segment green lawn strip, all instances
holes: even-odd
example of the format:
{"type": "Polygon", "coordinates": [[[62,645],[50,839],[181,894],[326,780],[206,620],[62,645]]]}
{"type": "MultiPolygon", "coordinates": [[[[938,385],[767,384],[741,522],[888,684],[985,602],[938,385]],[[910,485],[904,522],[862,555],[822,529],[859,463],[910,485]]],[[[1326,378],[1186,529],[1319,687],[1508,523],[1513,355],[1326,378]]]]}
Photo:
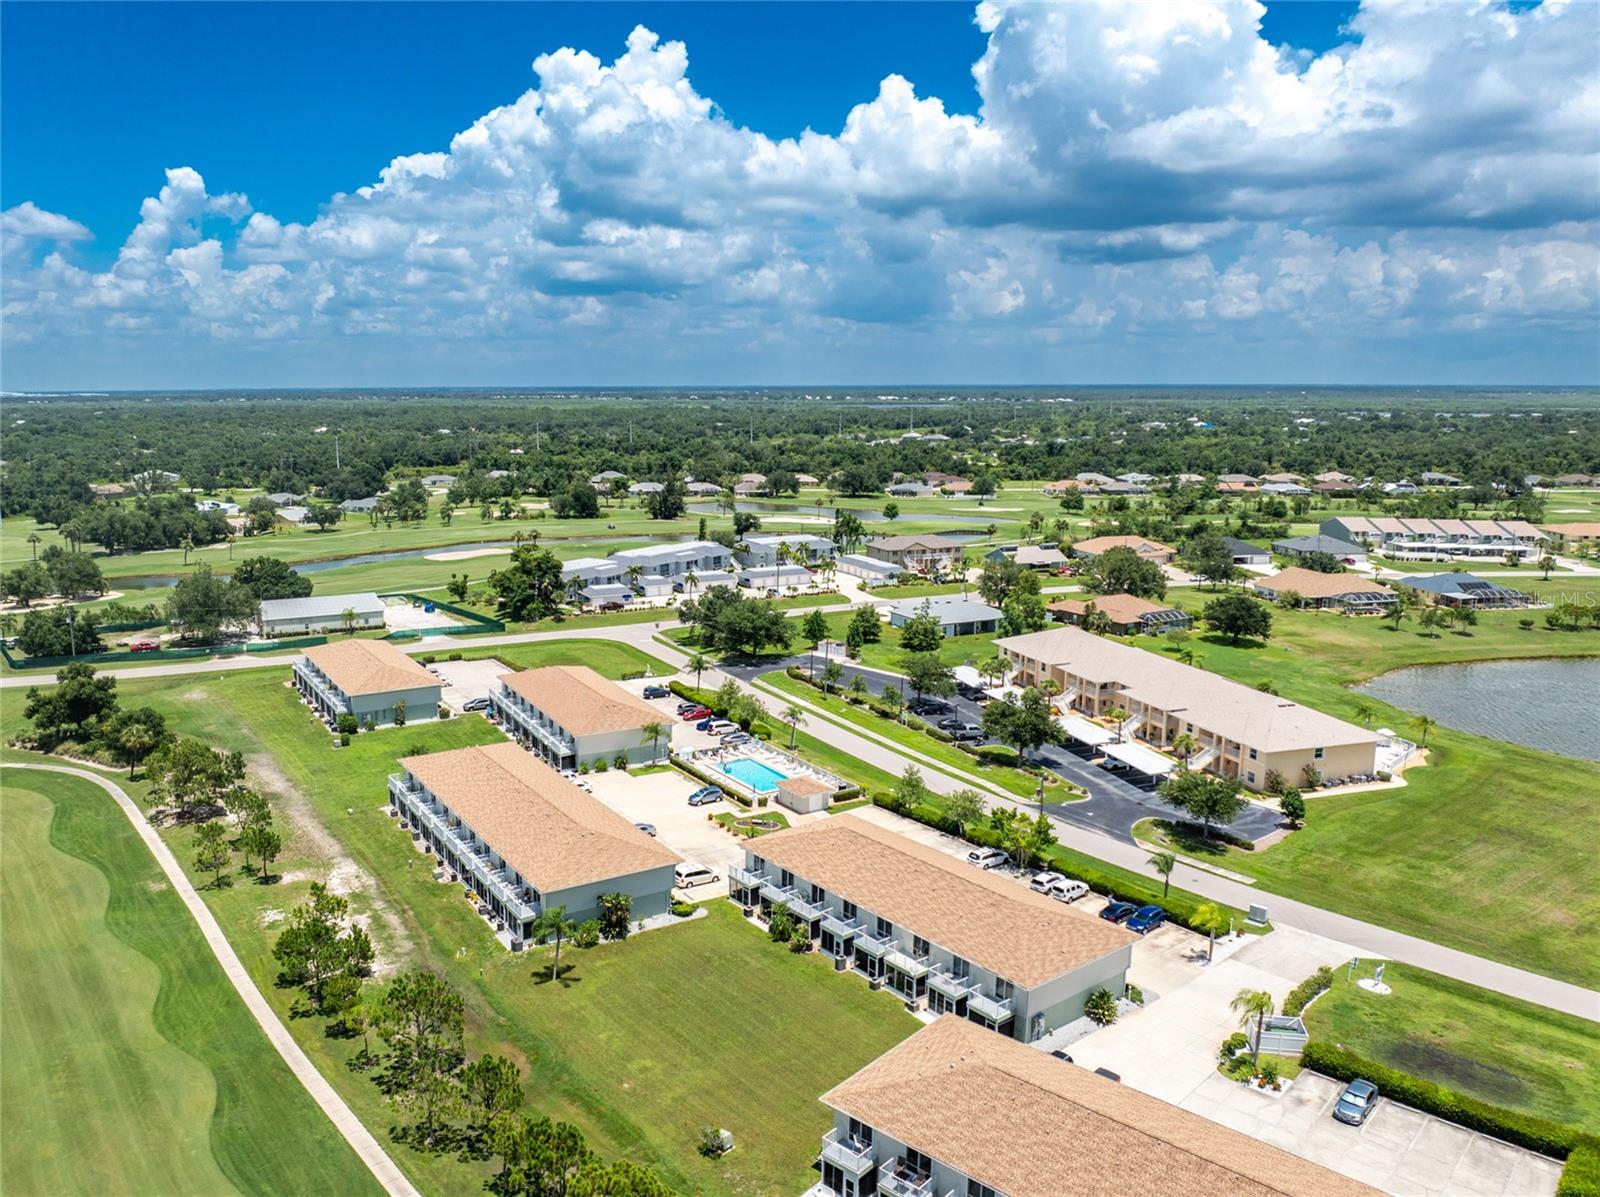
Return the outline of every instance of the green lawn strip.
{"type": "MultiPolygon", "coordinates": [[[[1590,987],[1600,986],[1600,878],[1592,831],[1600,814],[1600,766],[1440,727],[1429,738],[1429,763],[1408,770],[1402,789],[1311,796],[1307,826],[1271,848],[1249,852],[1229,848],[1219,861],[1228,869],[1254,877],[1263,888],[1470,952],[1590,987]]],[[[1372,707],[1371,726],[1387,726],[1415,738],[1408,713],[1346,688],[1380,670],[1413,664],[1526,656],[1591,655],[1600,651],[1600,635],[1518,628],[1514,611],[1484,612],[1472,636],[1423,637],[1408,623],[1395,632],[1387,621],[1280,610],[1269,645],[1234,646],[1211,634],[1188,640],[1209,670],[1251,685],[1266,681],[1290,698],[1360,725],[1362,705],[1372,707]]],[[[1174,647],[1148,638],[1135,643],[1158,653],[1174,647]]]]}
{"type": "Polygon", "coordinates": [[[628,674],[648,673],[659,675],[673,674],[676,670],[671,665],[628,644],[610,640],[576,638],[532,643],[432,650],[419,656],[441,661],[459,655],[462,660],[497,659],[517,669],[526,669],[555,665],[584,665],[609,678],[616,679],[628,674]]]}
{"type": "Polygon", "coordinates": [[[108,794],[78,778],[10,770],[5,775],[7,817],[3,873],[7,926],[2,949],[7,992],[3,1018],[5,1139],[4,1189],[20,1193],[172,1192],[269,1194],[300,1191],[380,1193],[378,1184],[273,1049],[224,975],[189,914],[108,794]]]}
{"type": "MultiPolygon", "coordinates": [[[[837,696],[829,696],[779,670],[762,675],[759,680],[791,697],[802,700],[827,712],[837,723],[867,731],[943,764],[960,778],[975,778],[1003,789],[1020,798],[1034,800],[1039,792],[1037,779],[1014,768],[988,764],[948,743],[915,729],[887,719],[837,696]]],[[[1059,781],[1046,784],[1045,795],[1050,802],[1070,801],[1078,797],[1059,781]]]]}
{"type": "MultiPolygon", "coordinates": [[[[951,667],[978,663],[995,655],[994,647],[995,633],[944,638],[940,643],[939,654],[942,662],[951,667]]],[[[904,652],[900,645],[900,630],[881,624],[881,640],[862,646],[860,662],[864,666],[894,672],[901,668],[904,652]]],[[[791,643],[788,649],[772,649],[756,654],[754,660],[771,659],[775,661],[797,653],[806,653],[811,645],[801,636],[800,623],[802,616],[791,617],[791,643]]],[[[853,611],[825,613],[829,638],[840,642],[844,641],[847,627],[854,615],[853,611]]],[[[689,652],[697,647],[698,629],[690,626],[666,630],[665,636],[689,652]]]]}
{"type": "MultiPolygon", "coordinates": [[[[653,1166],[684,1194],[791,1194],[810,1182],[807,1166],[828,1120],[815,1097],[914,1028],[896,1002],[835,978],[821,961],[774,950],[730,908],[713,907],[711,917],[587,952],[565,951],[562,960],[578,966],[561,988],[541,983],[549,953],[510,954],[498,945],[455,887],[434,882],[408,837],[383,812],[384,779],[402,755],[501,740],[499,733],[477,716],[359,734],[349,748],[334,750],[274,671],[125,683],[124,701],[156,705],[183,731],[273,762],[366,877],[350,896],[356,912],[369,915],[382,964],[434,967],[466,998],[469,1052],[500,1051],[524,1065],[529,1109],[575,1123],[603,1157],[625,1156],[653,1166]],[[697,1130],[710,1123],[734,1129],[741,1148],[721,1161],[707,1161],[694,1149],[697,1130]],[[789,1079],[746,1101],[750,1059],[760,1057],[789,1079]]],[[[295,836],[277,866],[287,879],[269,888],[244,883],[205,896],[268,998],[286,1017],[297,995],[273,987],[272,932],[262,929],[267,910],[285,911],[306,898],[310,880],[327,876],[328,864],[307,836],[295,836]]],[[[344,1067],[361,1043],[326,1038],[318,1018],[288,1022],[303,1046],[372,1130],[383,1136],[396,1117],[370,1080],[344,1067]]],[[[392,1152],[426,1193],[479,1194],[488,1167],[395,1147],[392,1152]]],[[[171,834],[181,859],[192,856],[192,832],[171,834]]]]}
{"type": "Polygon", "coordinates": [[[1600,1136],[1600,1041],[1594,1023],[1397,962],[1386,962],[1384,980],[1394,991],[1385,997],[1369,993],[1347,979],[1347,970],[1337,970],[1333,987],[1306,1010],[1303,1016],[1314,1040],[1340,1044],[1360,1056],[1498,1106],[1576,1126],[1600,1136]]]}

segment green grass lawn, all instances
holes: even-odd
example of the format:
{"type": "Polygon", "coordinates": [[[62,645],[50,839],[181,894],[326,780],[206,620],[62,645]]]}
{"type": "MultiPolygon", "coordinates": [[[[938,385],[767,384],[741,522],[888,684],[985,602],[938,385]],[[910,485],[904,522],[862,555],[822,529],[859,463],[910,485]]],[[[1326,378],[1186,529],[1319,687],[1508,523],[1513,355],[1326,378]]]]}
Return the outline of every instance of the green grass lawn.
{"type": "MultiPolygon", "coordinates": [[[[995,633],[944,638],[940,643],[939,657],[948,666],[972,665],[994,656],[995,633]]],[[[904,651],[900,645],[900,630],[885,624],[880,624],[881,640],[863,645],[859,662],[868,667],[897,673],[903,666],[904,651]]],[[[811,647],[801,634],[800,625],[803,615],[790,618],[792,639],[788,650],[768,650],[756,656],[776,660],[790,655],[806,653],[811,647]]],[[[830,638],[842,643],[854,612],[846,611],[825,613],[830,638]]],[[[693,650],[697,642],[698,628],[680,627],[665,632],[667,637],[687,650],[693,650]]]]}
{"type": "Polygon", "coordinates": [[[497,659],[517,669],[527,669],[553,665],[584,665],[608,678],[617,679],[626,674],[644,672],[657,675],[668,675],[676,672],[673,666],[628,644],[617,641],[594,639],[574,639],[461,649],[456,647],[418,656],[441,660],[458,652],[464,660],[497,659]]]}
{"type": "MultiPolygon", "coordinates": [[[[1408,786],[1395,790],[1311,797],[1307,826],[1276,846],[1254,852],[1226,851],[1225,867],[1254,876],[1265,888],[1448,945],[1580,984],[1600,986],[1600,862],[1593,846],[1600,819],[1600,766],[1442,728],[1429,737],[1430,761],[1407,772],[1408,786]]],[[[1600,654],[1600,634],[1522,630],[1515,611],[1484,613],[1470,635],[1421,636],[1411,623],[1394,632],[1386,621],[1280,610],[1269,645],[1234,646],[1210,635],[1189,638],[1205,668],[1248,684],[1268,681],[1284,695],[1360,725],[1363,707],[1371,708],[1371,724],[1408,732],[1411,715],[1346,688],[1383,670],[1414,664],[1516,657],[1600,654]]],[[[1161,640],[1146,640],[1140,646],[1162,652],[1161,640]]]]}
{"type": "MultiPolygon", "coordinates": [[[[523,1066],[530,1109],[575,1123],[603,1157],[626,1156],[656,1168],[680,1193],[792,1195],[810,1183],[809,1164],[829,1119],[816,1097],[916,1028],[897,1002],[834,974],[824,961],[777,950],[724,903],[714,906],[709,917],[585,952],[568,949],[562,959],[575,967],[560,987],[540,982],[548,954],[511,955],[498,945],[455,888],[437,883],[384,809],[384,780],[400,756],[502,739],[488,723],[473,716],[360,734],[347,749],[334,749],[287,688],[281,670],[245,673],[122,683],[124,701],[158,706],[181,731],[248,754],[259,784],[278,795],[279,809],[298,803],[302,825],[275,866],[285,879],[267,888],[245,882],[204,893],[258,983],[323,1072],[380,1138],[396,1118],[370,1080],[344,1066],[361,1042],[326,1038],[319,1019],[287,1018],[296,994],[275,988],[267,911],[286,911],[307,898],[310,881],[326,877],[337,852],[355,913],[369,917],[381,967],[427,966],[442,972],[466,999],[469,1052],[502,1051],[523,1066]],[[734,1130],[740,1148],[722,1161],[707,1161],[694,1148],[697,1131],[710,1123],[734,1130]]],[[[396,1147],[391,1151],[421,1189],[431,1194],[479,1194],[488,1166],[396,1147]]],[[[192,857],[192,832],[169,833],[181,860],[192,857]]],[[[8,707],[4,730],[14,735],[21,719],[8,707]]]]}
{"type": "Polygon", "coordinates": [[[1490,1103],[1579,1127],[1600,1136],[1600,1038],[1593,1023],[1401,963],[1386,963],[1384,980],[1395,991],[1386,997],[1368,993],[1347,980],[1345,969],[1337,972],[1334,986],[1304,1013],[1314,1039],[1343,1045],[1359,1055],[1490,1103]]]}
{"type": "Polygon", "coordinates": [[[5,1068],[0,1072],[5,1150],[0,1187],[15,1194],[190,1193],[201,1194],[380,1193],[380,1187],[272,1048],[224,975],[190,916],[111,798],[88,781],[9,769],[5,774],[6,824],[0,878],[8,919],[1,947],[6,992],[0,1022],[5,1068]]]}
{"type": "MultiPolygon", "coordinates": [[[[918,730],[884,718],[865,708],[856,706],[837,696],[826,696],[818,690],[779,671],[763,675],[761,680],[786,694],[828,711],[838,723],[872,732],[942,763],[960,773],[976,776],[1021,798],[1033,800],[1039,791],[1037,779],[1013,767],[991,765],[947,743],[918,730]]],[[[1070,801],[1079,796],[1074,790],[1052,774],[1047,782],[1045,794],[1049,802],[1070,801]]]]}

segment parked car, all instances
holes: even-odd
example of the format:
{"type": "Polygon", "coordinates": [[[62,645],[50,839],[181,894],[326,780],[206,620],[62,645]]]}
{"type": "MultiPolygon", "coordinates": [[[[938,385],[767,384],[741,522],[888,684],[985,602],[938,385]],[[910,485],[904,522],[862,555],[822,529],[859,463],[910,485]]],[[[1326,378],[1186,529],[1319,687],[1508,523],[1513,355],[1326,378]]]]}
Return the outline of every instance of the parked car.
{"type": "Polygon", "coordinates": [[[715,872],[702,865],[685,862],[675,867],[675,885],[680,888],[689,888],[718,881],[719,877],[715,872]]]}
{"type": "Polygon", "coordinates": [[[1046,891],[1046,895],[1061,902],[1070,903],[1084,896],[1089,892],[1089,888],[1084,881],[1073,879],[1064,879],[1052,886],[1046,891]]]}
{"type": "Polygon", "coordinates": [[[1139,908],[1132,903],[1119,901],[1114,901],[1107,905],[1100,913],[1099,917],[1115,923],[1121,923],[1137,912],[1139,908]]]}
{"type": "Polygon", "coordinates": [[[677,703],[676,710],[680,716],[692,711],[700,708],[702,704],[696,701],[690,700],[682,700],[677,703]]]}
{"type": "Polygon", "coordinates": [[[643,697],[647,699],[657,699],[666,698],[671,696],[671,691],[667,687],[657,686],[646,686],[643,690],[643,697]]]}
{"type": "Polygon", "coordinates": [[[682,717],[683,721],[689,721],[708,720],[712,717],[712,713],[709,709],[702,706],[695,706],[682,713],[682,717]]]}
{"type": "Polygon", "coordinates": [[[473,712],[485,710],[490,706],[490,700],[486,697],[478,697],[466,701],[462,707],[463,712],[473,712]]]}
{"type": "Polygon", "coordinates": [[[982,728],[976,725],[968,724],[951,733],[951,740],[960,743],[979,743],[988,738],[982,728]]]}
{"type": "Polygon", "coordinates": [[[995,848],[976,848],[969,852],[967,860],[983,869],[991,869],[1003,866],[1010,863],[1010,856],[1005,852],[995,848]]]}
{"type": "Polygon", "coordinates": [[[1157,905],[1148,905],[1139,909],[1125,924],[1127,928],[1140,934],[1144,934],[1154,929],[1166,920],[1166,912],[1157,905]]]}
{"type": "Polygon", "coordinates": [[[1332,1114],[1335,1119],[1351,1125],[1360,1126],[1367,1120],[1378,1101],[1379,1091],[1376,1085],[1358,1077],[1350,1082],[1335,1102],[1332,1114]]]}
{"type": "Polygon", "coordinates": [[[1067,880],[1062,874],[1052,871],[1044,871],[1036,874],[1029,880],[1030,888],[1039,893],[1046,893],[1054,884],[1067,880]]]}
{"type": "Polygon", "coordinates": [[[625,609],[624,604],[619,601],[612,600],[603,603],[597,608],[601,612],[619,612],[625,609]]]}
{"type": "Polygon", "coordinates": [[[948,731],[954,731],[966,726],[965,721],[958,716],[952,716],[938,721],[937,725],[940,729],[948,731]]]}
{"type": "Polygon", "coordinates": [[[142,639],[131,642],[128,647],[130,652],[141,652],[158,651],[160,646],[158,641],[149,639],[142,639]]]}
{"type": "Polygon", "coordinates": [[[1070,1064],[1074,1062],[1073,1057],[1063,1049],[1057,1049],[1050,1052],[1051,1056],[1070,1064]]]}
{"type": "Polygon", "coordinates": [[[720,736],[739,731],[739,725],[729,720],[719,719],[710,722],[706,730],[715,736],[720,736]]]}
{"type": "Polygon", "coordinates": [[[652,837],[657,837],[657,829],[654,824],[646,822],[636,822],[634,826],[646,834],[652,837]]]}
{"type": "Polygon", "coordinates": [[[1102,1067],[1094,1070],[1095,1074],[1115,1082],[1121,1082],[1120,1074],[1102,1067]]]}
{"type": "Polygon", "coordinates": [[[706,785],[690,794],[687,801],[690,806],[708,805],[721,800],[725,797],[724,792],[719,787],[712,785],[706,785]]]}
{"type": "MultiPolygon", "coordinates": [[[[712,725],[718,721],[716,716],[708,712],[695,723],[696,730],[706,731],[710,729],[712,725]]],[[[685,718],[692,718],[692,715],[685,718]]]]}
{"type": "Polygon", "coordinates": [[[739,731],[724,736],[722,742],[725,746],[732,746],[750,742],[755,739],[749,732],[739,731]]]}
{"type": "Polygon", "coordinates": [[[912,714],[923,715],[948,713],[953,709],[949,703],[939,699],[925,696],[912,701],[907,708],[912,714]]]}

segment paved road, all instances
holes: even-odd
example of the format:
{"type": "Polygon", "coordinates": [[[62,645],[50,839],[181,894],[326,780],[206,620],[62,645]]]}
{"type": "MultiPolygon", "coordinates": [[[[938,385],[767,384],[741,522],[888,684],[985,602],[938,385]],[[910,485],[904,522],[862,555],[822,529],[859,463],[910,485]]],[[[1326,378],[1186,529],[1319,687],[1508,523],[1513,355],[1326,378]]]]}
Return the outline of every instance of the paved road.
{"type": "Polygon", "coordinates": [[[417,1190],[306,1055],[261,994],[210,911],[191,884],[178,861],[131,798],[119,785],[85,768],[7,763],[4,769],[25,769],[65,774],[86,780],[106,791],[118,804],[195,920],[213,954],[242,1000],[280,1056],[391,1197],[421,1197],[417,1190]]]}
{"type": "MultiPolygon", "coordinates": [[[[1502,964],[1271,893],[1179,863],[1172,876],[1173,883],[1192,892],[1242,908],[1254,903],[1267,905],[1274,923],[1301,928],[1351,944],[1375,956],[1404,961],[1466,982],[1600,1022],[1600,993],[1502,964]]],[[[535,633],[512,633],[453,641],[445,637],[407,647],[411,651],[490,646],[577,637],[609,639],[627,643],[680,667],[688,658],[681,649],[654,639],[656,624],[642,623],[535,633]]],[[[1147,862],[1148,852],[1119,835],[1068,821],[1078,803],[1051,810],[1061,843],[1159,881],[1147,862]]],[[[898,776],[915,756],[900,747],[827,722],[818,713],[807,725],[808,733],[861,760],[898,776]]],[[[293,654],[274,658],[207,662],[179,662],[118,672],[117,677],[178,675],[290,664],[293,654]]],[[[972,784],[939,771],[937,765],[922,759],[927,784],[938,793],[951,793],[972,784]]],[[[42,679],[9,677],[0,680],[0,685],[35,685],[42,679]]],[[[986,787],[996,799],[1027,809],[1027,805],[986,787]]],[[[712,670],[702,679],[705,684],[720,685],[721,675],[712,670]]]]}

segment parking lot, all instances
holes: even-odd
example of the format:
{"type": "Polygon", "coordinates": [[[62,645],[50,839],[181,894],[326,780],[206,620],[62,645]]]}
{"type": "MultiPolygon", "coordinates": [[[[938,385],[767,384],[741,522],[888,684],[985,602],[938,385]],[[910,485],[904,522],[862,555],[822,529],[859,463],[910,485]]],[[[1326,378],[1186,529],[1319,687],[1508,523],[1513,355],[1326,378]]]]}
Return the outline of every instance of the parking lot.
{"type": "Polygon", "coordinates": [[[742,862],[743,852],[739,842],[706,818],[708,814],[728,812],[743,813],[725,800],[709,806],[689,807],[686,799],[701,783],[674,769],[637,776],[614,770],[582,777],[594,796],[632,822],[654,824],[659,841],[690,862],[706,866],[718,875],[717,881],[680,892],[691,901],[701,901],[728,894],[728,867],[742,862]]]}
{"type": "Polygon", "coordinates": [[[425,667],[438,676],[443,684],[440,700],[458,714],[462,711],[464,703],[471,699],[486,697],[497,684],[500,676],[514,671],[511,667],[496,659],[457,661],[438,660],[425,667]]]}
{"type": "Polygon", "coordinates": [[[441,610],[425,611],[421,604],[414,605],[409,601],[402,598],[385,599],[385,625],[391,631],[420,629],[438,627],[451,627],[461,625],[463,621],[441,610]]]}
{"type": "MultiPolygon", "coordinates": [[[[643,699],[662,713],[662,721],[672,727],[672,749],[678,753],[687,754],[697,749],[719,746],[719,739],[706,732],[696,730],[693,723],[685,723],[677,713],[677,707],[683,700],[672,694],[665,698],[643,699]]],[[[671,677],[655,677],[620,680],[619,685],[633,694],[642,698],[644,688],[652,686],[666,686],[671,677]]]]}

